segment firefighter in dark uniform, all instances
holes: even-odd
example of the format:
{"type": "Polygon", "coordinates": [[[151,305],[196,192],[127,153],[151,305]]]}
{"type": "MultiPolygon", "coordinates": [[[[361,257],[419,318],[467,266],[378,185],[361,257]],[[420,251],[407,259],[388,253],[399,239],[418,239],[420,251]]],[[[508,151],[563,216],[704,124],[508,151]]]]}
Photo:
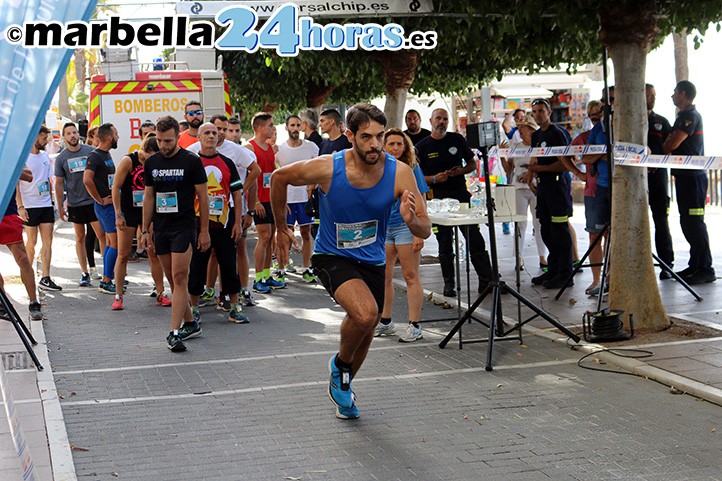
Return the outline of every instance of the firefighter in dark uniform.
{"type": "MultiPolygon", "coordinates": [[[[648,198],[655,229],[655,235],[654,239],[657,256],[672,268],[674,261],[674,255],[673,244],[668,221],[670,198],[668,194],[668,170],[663,168],[648,168],[648,198]]],[[[664,154],[663,144],[671,132],[671,127],[667,119],[653,111],[655,105],[656,93],[654,86],[646,83],[646,97],[648,116],[648,131],[647,144],[652,154],[664,154]]],[[[665,280],[672,277],[667,271],[662,270],[659,276],[660,280],[665,280]]]]}
{"type": "MultiPolygon", "coordinates": [[[[572,240],[567,221],[572,214],[571,178],[559,157],[537,157],[536,162],[527,166],[529,172],[536,174],[538,182],[537,189],[537,217],[540,223],[540,234],[549,251],[547,272],[532,279],[532,283],[551,289],[558,289],[564,285],[573,268],[572,260],[572,240]]],[[[550,122],[551,109],[548,100],[538,99],[532,102],[532,115],[540,128],[532,134],[532,147],[548,147],[569,145],[571,139],[567,131],[550,122]]]]}
{"type": "MultiPolygon", "coordinates": [[[[678,273],[686,282],[692,285],[714,282],[716,278],[712,262],[708,233],[704,219],[704,213],[708,182],[707,173],[703,170],[672,169],[672,173],[675,177],[676,192],[683,234],[690,245],[690,258],[687,268],[678,273]]],[[[664,154],[704,156],[704,151],[702,119],[692,102],[696,96],[696,87],[690,82],[685,80],[678,83],[672,96],[673,103],[680,111],[670,134],[663,145],[664,154]]]]}

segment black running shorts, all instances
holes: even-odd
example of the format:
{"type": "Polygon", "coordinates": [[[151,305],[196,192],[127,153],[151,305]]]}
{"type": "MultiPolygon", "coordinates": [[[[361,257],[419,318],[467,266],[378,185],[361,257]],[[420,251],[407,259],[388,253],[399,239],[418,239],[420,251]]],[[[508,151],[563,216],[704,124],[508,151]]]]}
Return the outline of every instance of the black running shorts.
{"type": "Polygon", "coordinates": [[[384,301],[385,265],[377,266],[357,261],[341,256],[321,254],[313,254],[312,259],[312,267],[316,276],[332,297],[337,289],[346,282],[352,279],[362,279],[371,292],[377,304],[379,314],[383,311],[384,301]]]}

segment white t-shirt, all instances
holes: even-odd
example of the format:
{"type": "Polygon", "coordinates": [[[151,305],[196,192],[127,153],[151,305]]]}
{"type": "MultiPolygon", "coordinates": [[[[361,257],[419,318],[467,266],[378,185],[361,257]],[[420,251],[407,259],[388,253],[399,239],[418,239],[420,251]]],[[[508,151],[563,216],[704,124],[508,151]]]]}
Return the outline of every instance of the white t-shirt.
{"type": "Polygon", "coordinates": [[[28,158],[25,165],[32,171],[33,178],[32,182],[20,181],[20,189],[23,205],[26,209],[33,208],[52,207],[52,200],[50,178],[52,174],[52,168],[50,159],[48,155],[44,150],[37,154],[29,154],[28,158]]]}
{"type": "MultiPolygon", "coordinates": [[[[280,168],[299,161],[308,160],[317,157],[319,152],[319,147],[314,143],[303,139],[301,146],[295,147],[290,146],[288,142],[284,142],[278,146],[278,151],[276,154],[276,161],[280,168]]],[[[287,204],[298,203],[304,203],[308,201],[307,186],[293,186],[289,185],[287,189],[287,204]]]]}
{"type": "MultiPolygon", "coordinates": [[[[521,175],[528,171],[526,168],[520,166],[531,163],[531,157],[514,157],[514,169],[512,173],[512,182],[516,189],[529,189],[529,187],[526,183],[518,181],[521,175]]],[[[520,136],[517,136],[518,131],[509,142],[509,147],[522,149],[530,147],[524,144],[520,136]]]]}
{"type": "MultiPolygon", "coordinates": [[[[235,165],[242,183],[245,183],[249,167],[257,161],[256,154],[240,145],[224,139],[224,143],[217,147],[217,151],[224,156],[230,159],[235,165]]],[[[197,154],[201,151],[201,142],[195,142],[186,149],[197,154]]],[[[242,214],[247,213],[247,193],[244,192],[243,199],[242,214]]],[[[229,205],[233,206],[232,198],[229,205]]]]}

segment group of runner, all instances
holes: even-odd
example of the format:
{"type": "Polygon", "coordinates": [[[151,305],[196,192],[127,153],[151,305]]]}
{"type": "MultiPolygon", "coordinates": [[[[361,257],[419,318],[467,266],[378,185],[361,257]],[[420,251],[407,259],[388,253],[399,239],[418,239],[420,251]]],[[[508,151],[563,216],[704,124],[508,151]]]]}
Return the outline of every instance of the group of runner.
{"type": "MultiPolygon", "coordinates": [[[[337,407],[337,416],[348,420],[359,416],[349,384],[363,362],[373,336],[392,333],[387,322],[384,333],[376,329],[383,310],[390,312],[387,276],[387,228],[405,239],[422,239],[430,235],[430,225],[419,189],[424,176],[413,174],[413,147],[409,138],[399,130],[386,131],[386,119],[382,111],[367,103],[350,108],[344,128],[339,112],[330,109],[321,113],[322,130],[329,138],[314,139],[307,133],[317,128],[313,110],[287,117],[285,124],[289,139],[278,146],[272,116],[261,112],[252,117],[253,138],[242,147],[240,137],[229,140],[229,119],[218,114],[205,123],[202,106],[193,100],[186,105],[184,118],[189,128],[181,133],[180,123],[170,115],[142,125],[140,150],[124,155],[116,165],[110,152],[117,147],[118,131],[112,124],[103,124],[91,132],[96,148],[81,144],[75,124],[65,124],[62,134],[66,147],[55,160],[57,208],[61,218],[74,223],[81,287],[91,286],[84,240],[86,225],[92,225],[102,246],[103,270],[99,291],[114,295],[111,310],[124,310],[125,276],[135,237],[138,248],[148,253],[158,306],[171,306],[171,329],[165,341],[172,352],[186,351],[185,341],[202,334],[200,307],[212,303],[229,312],[229,321],[242,324],[250,321],[242,309],[257,304],[250,290],[263,293],[286,287],[286,271],[295,270],[288,254],[292,247],[302,252],[302,281],[320,281],[347,314],[341,326],[340,352],[330,360],[329,396],[337,407]],[[245,235],[253,219],[258,237],[254,253],[255,277],[249,290],[249,261],[245,235]],[[172,297],[165,293],[163,273],[167,279],[172,297]],[[300,228],[301,244],[296,240],[295,225],[300,228]],[[399,162],[384,150],[389,150],[404,160],[399,162]],[[276,257],[278,266],[272,274],[272,257],[276,257]],[[214,287],[220,270],[220,290],[214,287]],[[300,138],[302,131],[315,142],[300,138]],[[312,230],[317,230],[315,248],[312,230]]],[[[400,340],[421,339],[417,308],[412,307],[409,328],[400,340]]],[[[31,312],[38,312],[37,299],[31,296],[31,312]]],[[[53,282],[44,270],[42,283],[53,282]]],[[[421,244],[416,242],[413,248],[417,255],[421,244]]],[[[4,217],[2,227],[11,225],[4,217]]]]}

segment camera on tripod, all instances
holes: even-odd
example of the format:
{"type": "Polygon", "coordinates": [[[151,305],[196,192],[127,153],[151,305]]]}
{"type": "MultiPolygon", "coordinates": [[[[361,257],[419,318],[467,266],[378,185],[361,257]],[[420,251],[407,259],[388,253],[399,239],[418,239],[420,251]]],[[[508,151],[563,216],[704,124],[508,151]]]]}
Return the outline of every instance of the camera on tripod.
{"type": "Polygon", "coordinates": [[[479,149],[492,147],[498,145],[500,142],[500,134],[498,124],[498,122],[485,122],[472,124],[468,124],[466,128],[467,138],[467,145],[471,148],[479,149]]]}

